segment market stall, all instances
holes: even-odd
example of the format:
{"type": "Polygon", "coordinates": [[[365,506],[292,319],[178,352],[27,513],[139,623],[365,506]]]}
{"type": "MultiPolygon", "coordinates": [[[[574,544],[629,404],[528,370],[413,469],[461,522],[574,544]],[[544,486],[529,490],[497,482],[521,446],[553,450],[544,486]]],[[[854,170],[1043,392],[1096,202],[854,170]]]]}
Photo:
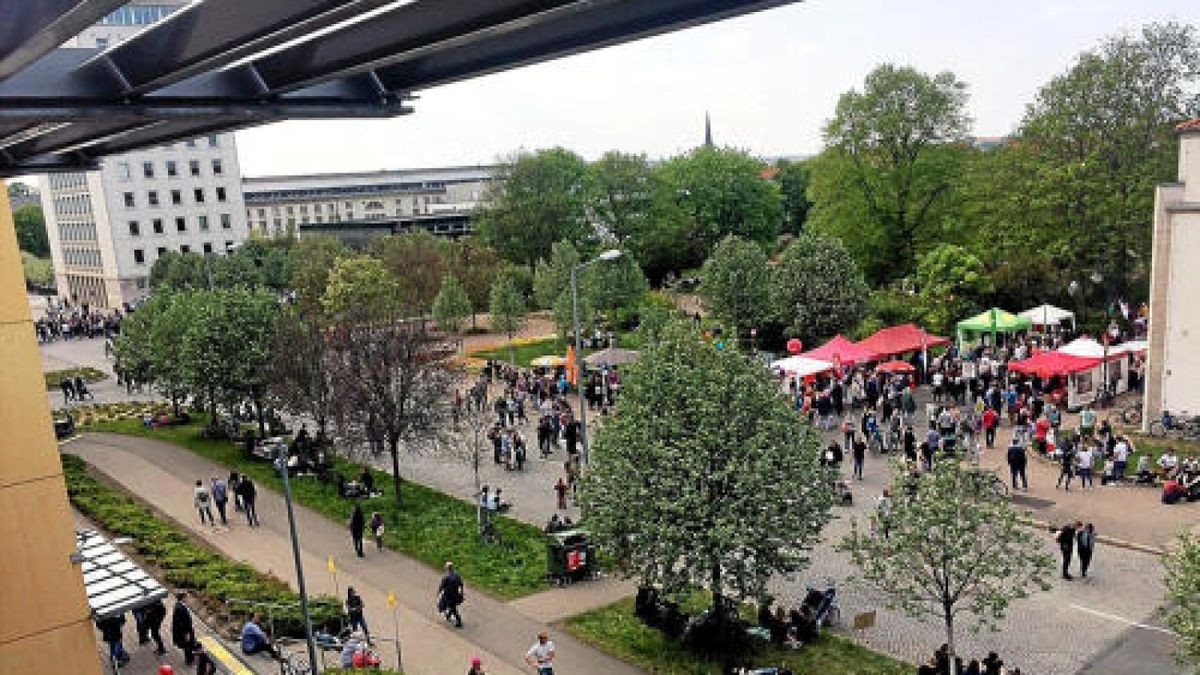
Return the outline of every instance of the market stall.
{"type": "Polygon", "coordinates": [[[992,308],[978,315],[961,321],[956,325],[957,341],[960,347],[983,340],[983,336],[990,336],[989,346],[996,346],[999,335],[1029,330],[1033,323],[1027,318],[1019,316],[998,308],[992,308]]]}
{"type": "Polygon", "coordinates": [[[1061,378],[1066,406],[1073,410],[1095,401],[1100,379],[1091,372],[1102,363],[1103,359],[1066,354],[1059,351],[1041,352],[1030,358],[1008,363],[1009,372],[1035,376],[1045,380],[1061,378]]]}
{"type": "Polygon", "coordinates": [[[852,366],[879,360],[878,354],[853,342],[838,334],[823,345],[800,355],[812,359],[829,362],[835,367],[852,366]]]}
{"type": "Polygon", "coordinates": [[[906,353],[922,351],[937,347],[949,345],[950,339],[931,334],[914,324],[909,323],[882,329],[861,341],[857,345],[874,353],[881,358],[894,357],[906,353]]]}
{"type": "Polygon", "coordinates": [[[1129,390],[1131,385],[1130,372],[1134,360],[1142,356],[1146,350],[1146,341],[1138,341],[1107,346],[1085,335],[1058,349],[1062,353],[1078,356],[1101,359],[1092,374],[1097,382],[1108,382],[1114,394],[1118,395],[1129,390]]]}
{"type": "Polygon", "coordinates": [[[802,379],[806,377],[821,374],[832,371],[834,367],[831,362],[800,356],[792,356],[771,362],[770,368],[788,377],[798,378],[802,379]]]}
{"type": "Polygon", "coordinates": [[[1020,312],[1017,316],[1022,317],[1029,320],[1033,326],[1044,327],[1060,326],[1068,322],[1073,330],[1075,326],[1075,316],[1073,312],[1047,304],[1043,304],[1037,307],[1020,312]]]}

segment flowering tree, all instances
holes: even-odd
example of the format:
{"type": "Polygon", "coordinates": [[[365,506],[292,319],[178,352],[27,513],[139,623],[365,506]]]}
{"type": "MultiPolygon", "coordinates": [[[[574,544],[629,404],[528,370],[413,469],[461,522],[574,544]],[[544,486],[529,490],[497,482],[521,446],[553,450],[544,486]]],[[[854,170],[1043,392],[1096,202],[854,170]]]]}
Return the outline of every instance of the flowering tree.
{"type": "Polygon", "coordinates": [[[1165,581],[1171,606],[1168,611],[1168,625],[1179,635],[1178,657],[1181,663],[1200,663],[1200,537],[1193,534],[1182,534],[1176,549],[1164,558],[1166,573],[1165,581]]]}
{"type": "Polygon", "coordinates": [[[952,459],[936,462],[931,472],[914,476],[896,467],[897,497],[888,513],[876,512],[871,519],[873,534],[863,531],[856,520],[838,548],[849,552],[859,572],[856,580],[881,593],[890,608],[897,608],[917,620],[942,619],[950,651],[954,655],[956,618],[965,612],[976,617],[976,627],[995,627],[1013,600],[1026,597],[1032,588],[1049,589],[1047,578],[1054,568],[1053,561],[991,481],[995,477],[975,472],[952,459]]]}
{"type": "Polygon", "coordinates": [[[760,366],[733,350],[718,350],[702,341],[684,323],[672,322],[663,327],[624,380],[616,412],[595,437],[590,470],[583,484],[582,501],[593,536],[623,561],[625,573],[647,585],[661,586],[666,593],[681,593],[702,585],[712,591],[714,610],[727,598],[762,598],[769,578],[802,570],[808,563],[807,554],[829,517],[831,494],[818,463],[819,435],[799,419],[779,394],[778,386],[760,366]]]}

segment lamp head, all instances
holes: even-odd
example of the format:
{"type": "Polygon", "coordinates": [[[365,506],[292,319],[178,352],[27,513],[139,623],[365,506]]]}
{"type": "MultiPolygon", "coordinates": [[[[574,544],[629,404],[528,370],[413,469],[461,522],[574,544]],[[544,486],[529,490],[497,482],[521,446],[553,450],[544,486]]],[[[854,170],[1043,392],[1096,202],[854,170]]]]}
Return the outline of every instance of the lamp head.
{"type": "Polygon", "coordinates": [[[598,259],[605,261],[611,261],[621,257],[622,251],[618,249],[609,249],[599,254],[598,259]]]}

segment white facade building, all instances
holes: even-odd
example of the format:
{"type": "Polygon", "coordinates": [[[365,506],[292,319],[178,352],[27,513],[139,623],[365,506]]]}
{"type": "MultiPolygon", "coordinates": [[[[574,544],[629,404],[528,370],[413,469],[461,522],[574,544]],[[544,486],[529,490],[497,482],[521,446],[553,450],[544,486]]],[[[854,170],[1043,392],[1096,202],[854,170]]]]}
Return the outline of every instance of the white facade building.
{"type": "MultiPolygon", "coordinates": [[[[53,174],[42,177],[42,200],[59,296],[100,308],[115,308],[144,296],[149,291],[148,274],[155,260],[168,251],[219,253],[248,238],[248,231],[236,146],[233,134],[220,134],[105,158],[98,171],[53,174]]],[[[185,0],[164,0],[128,4],[71,40],[64,47],[110,47],[189,2],[185,0]]]]}
{"type": "MultiPolygon", "coordinates": [[[[418,221],[427,216],[468,214],[478,206],[497,168],[492,166],[474,166],[292,176],[274,176],[245,178],[243,182],[248,222],[252,231],[265,236],[301,235],[306,226],[406,220],[418,221]]],[[[460,232],[433,230],[435,234],[459,234],[460,232]]]]}
{"type": "Polygon", "coordinates": [[[1200,194],[1200,118],[1178,125],[1180,140],[1178,182],[1159,186],[1156,191],[1152,253],[1152,269],[1150,291],[1149,352],[1144,421],[1156,420],[1164,410],[1177,414],[1200,415],[1200,306],[1195,299],[1200,298],[1200,194]]]}

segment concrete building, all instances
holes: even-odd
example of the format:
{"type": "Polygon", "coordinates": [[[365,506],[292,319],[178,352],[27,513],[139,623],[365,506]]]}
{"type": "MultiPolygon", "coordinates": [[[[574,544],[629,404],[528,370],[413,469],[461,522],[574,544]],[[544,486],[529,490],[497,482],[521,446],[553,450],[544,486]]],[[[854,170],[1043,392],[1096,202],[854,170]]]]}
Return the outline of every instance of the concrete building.
{"type": "Polygon", "coordinates": [[[497,168],[493,166],[473,166],[291,176],[273,176],[245,178],[243,184],[247,221],[252,232],[270,237],[295,235],[301,237],[310,232],[337,233],[344,231],[354,238],[380,233],[396,233],[424,229],[438,235],[459,235],[469,231],[469,215],[479,204],[497,168]]]}
{"type": "MultiPolygon", "coordinates": [[[[148,274],[155,260],[168,251],[219,253],[248,237],[236,146],[233,134],[218,134],[106,158],[98,171],[52,174],[41,178],[42,201],[59,296],[100,308],[115,308],[144,296],[149,291],[148,274]]],[[[131,3],[117,10],[67,43],[66,47],[110,47],[189,2],[185,0],[131,3]]]]}
{"type": "Polygon", "coordinates": [[[1196,271],[1200,260],[1200,119],[1195,119],[1177,126],[1180,139],[1178,182],[1159,186],[1156,191],[1152,252],[1152,268],[1150,288],[1149,355],[1147,370],[1144,420],[1157,419],[1164,410],[1177,414],[1200,415],[1200,308],[1195,301],[1200,295],[1200,274],[1196,271]]]}

